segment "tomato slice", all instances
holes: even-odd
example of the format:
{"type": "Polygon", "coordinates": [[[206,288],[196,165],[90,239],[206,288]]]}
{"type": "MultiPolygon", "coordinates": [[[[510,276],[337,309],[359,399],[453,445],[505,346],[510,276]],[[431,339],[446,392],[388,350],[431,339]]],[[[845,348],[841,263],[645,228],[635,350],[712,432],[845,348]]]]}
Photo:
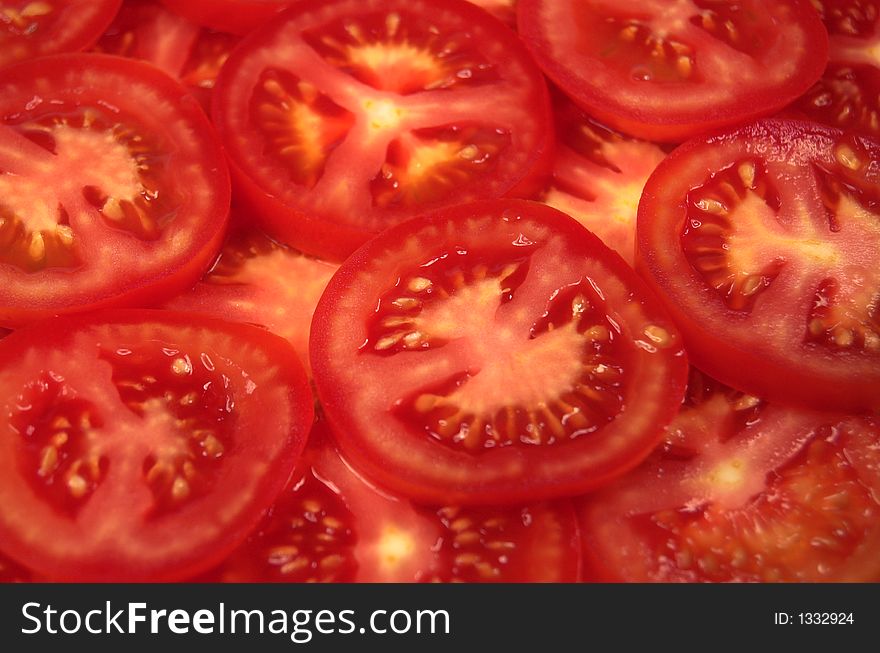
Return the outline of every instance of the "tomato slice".
{"type": "Polygon", "coordinates": [[[241,35],[246,34],[272,18],[274,14],[295,3],[295,0],[160,0],[168,7],[176,13],[198,24],[223,32],[241,35]]]}
{"type": "Polygon", "coordinates": [[[773,113],[796,99],[820,77],[827,61],[828,36],[808,0],[738,0],[732,3],[715,0],[647,0],[625,3],[608,0],[521,0],[518,5],[518,25],[520,34],[546,74],[593,117],[626,133],[653,141],[680,141],[696,134],[773,113]]]}
{"type": "Polygon", "coordinates": [[[14,325],[48,315],[112,304],[131,304],[159,301],[194,283],[209,266],[222,242],[230,204],[230,181],[220,146],[197,102],[170,78],[147,64],[101,55],[73,54],[20,63],[0,70],[0,287],[0,324],[14,325]]]}
{"type": "Polygon", "coordinates": [[[517,0],[470,0],[471,3],[481,7],[512,28],[516,30],[516,10],[517,0]]]}
{"type": "Polygon", "coordinates": [[[252,323],[263,326],[289,340],[308,370],[308,349],[309,333],[314,310],[323,291],[338,266],[302,254],[277,243],[259,232],[239,230],[231,236],[211,272],[191,290],[175,297],[165,304],[166,308],[207,314],[231,321],[252,323]]]}
{"type": "Polygon", "coordinates": [[[248,541],[203,580],[233,582],[577,582],[581,556],[576,514],[570,501],[543,503],[520,507],[466,509],[458,507],[423,508],[371,486],[349,468],[330,443],[320,422],[289,486],[248,541]]]}
{"type": "Polygon", "coordinates": [[[645,183],[665,155],[664,151],[655,144],[626,137],[594,121],[569,101],[559,100],[555,111],[558,143],[551,181],[537,199],[570,215],[623,257],[630,265],[634,265],[636,225],[638,206],[645,183]]]}
{"type": "Polygon", "coordinates": [[[340,260],[377,232],[419,213],[469,200],[531,192],[535,175],[546,172],[553,143],[548,94],[544,80],[515,35],[476,7],[464,1],[347,0],[309,1],[289,10],[245,39],[229,58],[219,78],[213,104],[215,123],[226,145],[241,196],[269,234],[307,253],[340,260]]]}
{"type": "Polygon", "coordinates": [[[102,36],[93,50],[100,52],[144,60],[152,63],[179,80],[196,95],[206,109],[210,107],[210,93],[213,88],[220,69],[240,37],[234,35],[201,28],[187,19],[172,12],[155,0],[127,0],[113,23],[102,36]]]}
{"type": "Polygon", "coordinates": [[[428,504],[513,504],[571,495],[599,486],[636,465],[660,439],[662,429],[675,413],[685,386],[686,362],[677,330],[630,268],[615,254],[568,216],[535,202],[506,200],[458,206],[394,227],[359,250],[334,275],[315,312],[311,340],[311,358],[317,391],[344,456],[362,473],[394,491],[428,504]]]}
{"type": "Polygon", "coordinates": [[[34,578],[30,572],[16,563],[16,562],[1,554],[0,555],[0,584],[13,583],[33,582],[34,578]]]}
{"type": "Polygon", "coordinates": [[[176,580],[209,568],[244,540],[285,484],[304,445],[313,417],[313,401],[307,378],[291,347],[282,339],[254,327],[230,324],[190,314],[158,311],[124,310],[51,320],[17,331],[0,342],[0,506],[0,550],[20,563],[50,578],[84,581],[176,580]]]}
{"type": "Polygon", "coordinates": [[[810,119],[844,129],[861,131],[874,137],[880,136],[880,48],[880,3],[876,0],[811,0],[818,10],[830,35],[830,63],[823,76],[795,106],[810,119]]]}
{"type": "Polygon", "coordinates": [[[581,514],[588,573],[606,581],[670,582],[785,581],[880,581],[880,474],[880,424],[877,420],[782,408],[728,389],[695,373],[682,411],[673,423],[666,442],[640,469],[584,501],[581,514]]]}
{"type": "Polygon", "coordinates": [[[661,293],[684,335],[694,364],[727,384],[772,400],[857,410],[880,407],[880,271],[877,266],[880,249],[880,144],[814,124],[789,121],[764,121],[720,136],[691,141],[666,158],[648,182],[640,207],[638,229],[639,267],[647,281],[661,293]]]}
{"type": "Polygon", "coordinates": [[[123,0],[4,0],[0,6],[0,66],[31,58],[58,53],[85,50],[96,42],[103,31],[112,21],[123,0]]]}

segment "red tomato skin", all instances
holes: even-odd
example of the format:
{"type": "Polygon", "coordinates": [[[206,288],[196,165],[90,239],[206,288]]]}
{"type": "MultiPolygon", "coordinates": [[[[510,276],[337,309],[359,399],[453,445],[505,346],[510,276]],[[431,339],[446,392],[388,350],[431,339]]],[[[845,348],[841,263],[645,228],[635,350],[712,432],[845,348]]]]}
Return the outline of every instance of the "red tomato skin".
{"type": "MultiPolygon", "coordinates": [[[[148,309],[112,309],[81,315],[56,317],[17,331],[4,340],[0,359],[5,367],[16,347],[49,342],[59,334],[64,338],[79,328],[106,324],[137,325],[152,321],[187,329],[196,326],[228,335],[235,341],[245,342],[273,351],[273,361],[283,368],[283,376],[288,383],[293,425],[300,427],[298,432],[289,433],[283,452],[272,462],[277,474],[270,471],[259,479],[261,508],[243,516],[237,525],[216,542],[216,546],[198,557],[190,556],[188,561],[177,561],[161,569],[154,565],[141,568],[130,565],[123,567],[103,559],[92,560],[81,568],[72,569],[62,561],[42,560],[38,571],[32,571],[35,576],[49,582],[177,582],[202,573],[218,563],[246,538],[262,519],[265,510],[284,488],[306,445],[308,430],[314,419],[312,392],[304,368],[290,345],[283,339],[265,330],[248,325],[232,323],[210,317],[182,312],[148,309]]],[[[22,565],[34,555],[29,547],[4,536],[2,550],[22,565]]],[[[266,416],[278,407],[264,406],[266,416]]]]}
{"type": "MultiPolygon", "coordinates": [[[[368,478],[418,503],[429,505],[451,504],[469,506],[504,505],[572,497],[605,485],[639,465],[651,452],[663,436],[662,428],[654,437],[648,437],[621,456],[589,471],[589,478],[565,478],[551,485],[526,479],[511,481],[491,487],[433,487],[425,484],[417,475],[395,474],[365,446],[366,439],[344,436],[354,428],[339,400],[340,389],[328,380],[328,361],[332,336],[324,325],[329,324],[335,299],[357,284],[360,268],[387,248],[384,243],[402,243],[423,224],[442,224],[447,219],[477,214],[483,211],[500,213],[504,209],[529,215],[536,213],[553,222],[554,228],[585,248],[597,247],[610,255],[606,262],[618,279],[625,278],[654,316],[665,316],[658,299],[619,254],[607,248],[599,239],[569,216],[544,204],[520,200],[488,200],[454,207],[418,217],[387,230],[357,250],[334,275],[315,311],[310,338],[310,355],[319,399],[326,410],[327,422],[344,457],[368,478]]],[[[670,397],[681,397],[687,385],[688,359],[684,348],[670,355],[667,386],[670,397]]],[[[667,424],[677,414],[678,402],[674,399],[657,412],[657,423],[667,424]]],[[[517,460],[520,452],[511,452],[508,460],[517,460]]]]}
{"type": "Polygon", "coordinates": [[[209,143],[207,154],[213,179],[213,193],[219,210],[199,227],[203,243],[187,257],[180,260],[178,266],[169,268],[136,284],[121,288],[111,296],[83,298],[79,303],[65,306],[41,307],[18,305],[0,305],[0,325],[13,328],[53,316],[76,313],[85,313],[104,308],[146,307],[155,305],[194,285],[213,263],[224,240],[229,220],[229,208],[231,201],[231,183],[229,170],[222,152],[222,147],[199,101],[178,82],[152,65],[117,56],[98,54],[68,54],[35,59],[3,68],[0,76],[3,80],[28,79],[41,69],[48,69],[63,63],[75,70],[87,70],[95,64],[101,68],[130,71],[141,79],[145,79],[164,96],[169,97],[180,112],[209,143]]]}
{"type": "MultiPolygon", "coordinates": [[[[827,62],[829,49],[828,34],[817,14],[807,1],[792,0],[791,4],[800,4],[798,11],[802,15],[811,52],[808,64],[802,75],[790,80],[771,97],[765,93],[751,94],[745,89],[740,90],[736,107],[718,107],[709,112],[696,113],[683,117],[672,111],[663,116],[657,116],[639,106],[628,106],[625,112],[608,109],[607,102],[594,91],[585,88],[581,97],[566,93],[572,100],[596,119],[624,133],[646,140],[665,143],[681,143],[690,138],[716,131],[723,128],[776,113],[798,97],[820,78],[827,62]]],[[[551,0],[519,0],[517,7],[517,28],[527,46],[547,76],[563,89],[580,84],[572,74],[563,70],[540,52],[537,43],[544,40],[536,19],[540,4],[551,0]]]]}
{"type": "MultiPolygon", "coordinates": [[[[337,222],[329,223],[326,218],[306,212],[283,202],[256,182],[229,152],[227,158],[230,169],[236,203],[256,216],[260,227],[274,238],[308,254],[334,262],[342,262],[359,247],[376,235],[375,231],[337,222]]],[[[544,187],[551,174],[556,150],[556,143],[552,127],[552,104],[549,90],[544,83],[536,89],[540,95],[536,119],[548,124],[543,140],[535,150],[531,161],[519,180],[511,186],[503,196],[520,199],[532,198],[544,187]]],[[[232,85],[230,66],[226,65],[218,78],[211,99],[211,117],[222,139],[226,138],[224,125],[228,122],[225,118],[229,111],[222,99],[227,93],[226,88],[232,85]]],[[[247,35],[233,51],[232,57],[261,43],[260,29],[247,35]]],[[[313,11],[318,3],[313,0],[299,0],[298,9],[302,11],[313,11]]],[[[469,2],[463,2],[465,10],[487,13],[469,2]]],[[[509,29],[502,29],[501,38],[512,36],[509,29]]],[[[294,8],[284,13],[294,15],[294,8]]],[[[541,76],[536,66],[534,75],[541,76]]]]}
{"type": "Polygon", "coordinates": [[[240,35],[246,34],[271,18],[274,14],[295,3],[294,0],[161,0],[165,5],[175,12],[194,22],[213,29],[240,35]]]}
{"type": "MultiPolygon", "coordinates": [[[[668,299],[659,278],[664,275],[660,262],[661,254],[652,246],[655,218],[667,199],[662,197],[664,183],[648,181],[640,202],[637,235],[636,270],[661,299],[682,332],[691,362],[696,367],[728,386],[785,405],[794,405],[820,409],[862,412],[866,409],[880,409],[880,382],[876,377],[870,381],[851,375],[847,378],[836,375],[831,383],[818,383],[814,380],[796,376],[798,371],[792,369],[792,361],[777,362],[756,351],[735,346],[728,339],[720,338],[710,325],[674,301],[668,299]],[[750,370],[760,370],[759,374],[749,373],[750,370]]],[[[760,132],[768,125],[770,129],[779,129],[787,143],[796,143],[807,131],[827,135],[840,133],[836,128],[794,119],[778,120],[771,119],[744,126],[741,133],[760,132]]],[[[659,165],[651,179],[659,180],[666,176],[675,177],[677,162],[708,141],[728,139],[739,131],[729,131],[723,135],[695,138],[679,147],[659,165]]],[[[830,366],[840,368],[839,358],[829,351],[824,353],[824,361],[830,366]]]]}

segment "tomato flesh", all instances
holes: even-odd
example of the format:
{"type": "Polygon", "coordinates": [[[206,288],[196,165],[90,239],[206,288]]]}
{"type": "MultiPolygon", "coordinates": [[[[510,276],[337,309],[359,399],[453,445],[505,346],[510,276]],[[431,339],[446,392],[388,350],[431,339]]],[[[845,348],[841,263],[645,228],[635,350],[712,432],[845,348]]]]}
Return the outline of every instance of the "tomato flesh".
{"type": "Polygon", "coordinates": [[[880,541],[880,505],[877,500],[880,427],[876,420],[781,408],[723,387],[694,373],[688,397],[663,446],[636,472],[584,502],[582,516],[589,572],[604,580],[652,582],[711,582],[876,581],[880,576],[876,547],[880,541]]]}
{"type": "Polygon", "coordinates": [[[858,410],[877,408],[880,385],[880,280],[876,265],[880,242],[877,184],[878,146],[873,142],[814,124],[767,120],[718,137],[694,140],[675,152],[660,165],[647,184],[639,210],[638,263],[647,280],[660,291],[683,331],[694,363],[729,385],[775,400],[858,410]]]}
{"type": "Polygon", "coordinates": [[[177,296],[165,304],[168,309],[191,311],[208,314],[231,321],[258,324],[287,339],[294,347],[297,353],[308,369],[308,339],[313,313],[323,291],[338,266],[324,261],[308,257],[273,241],[260,232],[240,230],[232,234],[211,271],[191,290],[177,296]]]}
{"type": "Polygon", "coordinates": [[[36,57],[64,52],[73,52],[86,49],[98,39],[102,31],[109,25],[121,4],[121,0],[6,0],[0,8],[0,66],[36,57]]]}
{"type": "Polygon", "coordinates": [[[48,315],[112,304],[135,304],[163,298],[195,282],[213,260],[224,235],[230,200],[229,179],[222,152],[202,111],[178,84],[149,65],[106,56],[76,54],[17,64],[0,70],[0,236],[3,288],[0,292],[0,322],[13,326],[48,315]],[[148,112],[140,102],[155,102],[148,112]]]}
{"type": "Polygon", "coordinates": [[[340,260],[374,234],[417,213],[468,200],[528,191],[533,177],[544,171],[552,145],[549,104],[545,82],[515,36],[481,11],[461,0],[445,0],[441,3],[336,0],[331,3],[305,2],[247,38],[223,68],[214,100],[215,123],[228,148],[240,193],[269,234],[308,253],[340,260]],[[291,54],[279,64],[279,51],[291,54]]]}
{"type": "Polygon", "coordinates": [[[295,3],[293,0],[161,0],[165,5],[174,12],[198,24],[223,32],[243,35],[253,30],[271,18],[274,14],[295,3]]]}
{"type": "Polygon", "coordinates": [[[567,501],[516,508],[492,508],[470,509],[448,506],[437,509],[419,507],[372,487],[349,468],[326,437],[323,425],[314,429],[308,449],[291,482],[254,535],[205,579],[238,582],[572,582],[579,579],[580,552],[576,520],[572,505],[567,501]]]}
{"type": "Polygon", "coordinates": [[[282,340],[257,329],[177,313],[153,311],[120,311],[47,322],[20,330],[0,342],[1,384],[5,401],[0,439],[2,478],[0,485],[2,552],[48,578],[87,581],[126,580],[175,580],[209,567],[244,538],[283,486],[303,446],[312,418],[312,401],[306,377],[291,348],[282,340]],[[274,406],[270,417],[265,412],[265,404],[274,406]]]}
{"type": "Polygon", "coordinates": [[[775,112],[797,98],[819,78],[827,61],[828,37],[815,11],[802,0],[716,2],[711,0],[644,0],[638,3],[616,3],[605,0],[522,0],[518,5],[519,31],[544,72],[581,106],[600,121],[633,136],[656,141],[681,141],[692,136],[775,112]]]}
{"type": "Polygon", "coordinates": [[[328,285],[314,316],[310,353],[318,393],[344,455],[364,474],[397,492],[427,503],[499,504],[566,496],[595,487],[634,466],[660,437],[659,430],[675,409],[686,369],[677,331],[625,263],[573,220],[555,210],[537,203],[510,200],[461,206],[409,222],[385,233],[346,261],[328,285]]]}

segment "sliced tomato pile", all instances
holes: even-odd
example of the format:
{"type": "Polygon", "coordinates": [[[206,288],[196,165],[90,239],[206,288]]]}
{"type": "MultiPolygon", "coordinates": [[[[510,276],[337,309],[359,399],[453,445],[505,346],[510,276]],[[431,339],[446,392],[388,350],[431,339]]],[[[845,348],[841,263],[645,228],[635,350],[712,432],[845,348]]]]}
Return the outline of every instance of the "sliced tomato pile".
{"type": "Polygon", "coordinates": [[[676,151],[658,167],[646,186],[639,214],[639,265],[646,279],[658,290],[681,327],[694,363],[724,382],[763,397],[818,406],[862,410],[880,407],[880,269],[877,264],[880,247],[880,144],[817,125],[782,121],[769,121],[741,129],[723,138],[696,139],[676,151]]]}
{"type": "Polygon", "coordinates": [[[231,56],[219,78],[214,101],[214,120],[227,148],[244,199],[272,236],[309,253],[341,259],[377,232],[418,213],[467,200],[501,196],[521,188],[546,160],[552,139],[547,91],[540,74],[513,33],[464,0],[435,2],[394,0],[303,2],[248,37],[231,56]]]}
{"type": "Polygon", "coordinates": [[[880,581],[880,0],[0,0],[0,582],[90,581],[279,582],[659,582],[880,581]]]}
{"type": "Polygon", "coordinates": [[[427,502],[512,503],[569,495],[595,487],[636,465],[658,441],[682,394],[686,363],[677,331],[628,267],[600,241],[562,213],[534,202],[502,201],[464,205],[390,229],[347,260],[332,279],[315,313],[310,352],[318,393],[343,452],[357,468],[393,490],[427,502]]]}
{"type": "Polygon", "coordinates": [[[292,343],[301,360],[308,364],[308,345],[311,320],[319,298],[336,269],[336,265],[306,256],[277,243],[260,233],[239,229],[229,239],[209,274],[191,290],[177,296],[164,305],[169,309],[204,313],[231,321],[258,324],[287,339],[292,343]]]}
{"type": "Polygon", "coordinates": [[[880,581],[880,520],[880,474],[880,424],[875,419],[850,417],[781,408],[724,387],[695,372],[682,411],[669,429],[666,441],[638,471],[585,501],[581,513],[589,572],[605,580],[652,582],[807,581],[880,581]]]}
{"type": "Polygon", "coordinates": [[[208,567],[243,540],[282,488],[302,448],[312,420],[312,401],[306,377],[291,347],[284,340],[255,328],[170,312],[123,311],[50,321],[17,332],[0,341],[0,396],[4,397],[0,420],[0,539],[5,553],[49,578],[85,580],[149,579],[174,580],[208,567]]]}
{"type": "Polygon", "coordinates": [[[664,141],[678,141],[711,129],[772,113],[796,99],[819,78],[827,61],[827,33],[807,0],[738,0],[732,3],[709,0],[646,0],[624,3],[607,0],[520,0],[518,7],[519,31],[545,73],[581,106],[602,121],[633,136],[664,141]]]}
{"type": "Polygon", "coordinates": [[[234,582],[573,582],[579,579],[580,552],[576,517],[570,501],[500,509],[485,508],[421,507],[376,489],[354,473],[333,448],[320,422],[311,436],[310,445],[290,483],[254,535],[203,580],[234,582]]]}
{"type": "Polygon", "coordinates": [[[144,64],[94,55],[64,55],[0,68],[0,311],[0,324],[13,325],[56,313],[110,304],[137,304],[170,295],[195,282],[211,262],[222,239],[229,208],[229,179],[222,153],[211,128],[196,102],[166,75],[144,64]]]}

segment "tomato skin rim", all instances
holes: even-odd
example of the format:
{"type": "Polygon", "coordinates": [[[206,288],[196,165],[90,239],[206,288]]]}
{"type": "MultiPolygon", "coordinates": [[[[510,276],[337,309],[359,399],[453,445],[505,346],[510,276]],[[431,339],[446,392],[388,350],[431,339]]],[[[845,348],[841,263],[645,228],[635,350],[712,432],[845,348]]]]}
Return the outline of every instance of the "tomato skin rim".
{"type": "Polygon", "coordinates": [[[198,100],[176,79],[149,63],[119,56],[96,53],[67,53],[35,58],[0,68],[0,82],[16,76],[29,78],[33,69],[52,70],[57,63],[66,63],[69,69],[123,71],[122,74],[143,80],[171,102],[182,117],[199,132],[200,138],[212,149],[206,162],[211,166],[211,184],[215,207],[225,207],[222,212],[193,225],[201,235],[210,235],[198,249],[192,248],[177,260],[177,266],[138,279],[138,283],[130,284],[119,292],[78,304],[42,307],[30,306],[0,306],[0,326],[14,328],[54,316],[83,313],[106,308],[136,307],[156,304],[194,285],[212,265],[225,238],[229,222],[232,191],[230,173],[222,145],[208,117],[198,100]]]}
{"type": "MultiPolygon", "coordinates": [[[[326,419],[340,452],[358,471],[379,484],[414,501],[425,504],[453,504],[467,506],[510,505],[571,497],[600,487],[639,465],[663,438],[663,425],[668,424],[677,413],[687,385],[688,369],[687,354],[680,344],[664,353],[665,394],[651,397],[658,404],[666,397],[666,403],[650,406],[656,431],[593,468],[552,483],[525,475],[508,478],[489,487],[480,484],[479,479],[470,479],[467,486],[452,487],[422,470],[391,470],[369,437],[347,437],[349,433],[361,431],[363,426],[356,424],[342,398],[335,371],[330,371],[331,316],[336,312],[334,300],[354,288],[358,296],[372,296],[373,288],[358,287],[359,272],[388,250],[388,243],[401,243],[430,225],[441,225],[455,217],[493,214],[493,218],[500,219],[501,211],[524,214],[536,221],[534,215],[542,215],[541,224],[552,227],[555,235],[564,234],[567,243],[581,251],[596,249],[616,279],[623,279],[631,295],[639,295],[639,304],[676,339],[675,325],[654,295],[622,258],[568,215],[541,203],[523,200],[485,200],[452,207],[413,218],[384,232],[357,250],[340,268],[328,284],[313,317],[310,344],[310,356],[318,398],[325,410],[326,419]]],[[[553,460],[555,447],[568,447],[572,457],[577,457],[578,444],[585,449],[591,445],[588,439],[552,446],[549,452],[537,446],[534,450],[516,451],[511,447],[483,453],[481,464],[492,454],[500,454],[534,471],[553,460]]],[[[658,365],[645,359],[632,363],[639,381],[656,376],[658,365]]],[[[461,454],[455,454],[465,464],[476,467],[476,463],[461,454]]],[[[639,413],[637,405],[622,411],[621,415],[639,413]]],[[[633,390],[625,403],[628,407],[639,394],[633,390]]],[[[604,429],[621,427],[614,421],[604,429]]],[[[428,447],[442,445],[429,441],[428,447]]],[[[443,458],[440,450],[435,458],[443,458]]]]}
{"type": "Polygon", "coordinates": [[[537,17],[540,3],[554,0],[517,0],[517,30],[529,51],[544,73],[575,103],[601,122],[632,136],[650,141],[668,143],[680,143],[688,139],[776,113],[795,101],[822,77],[828,60],[829,46],[828,34],[816,10],[800,1],[800,13],[806,18],[807,40],[813,53],[807,61],[802,74],[794,77],[771,94],[766,92],[749,93],[747,89],[738,89],[737,107],[729,106],[719,107],[711,112],[696,110],[689,115],[677,111],[658,116],[640,106],[618,106],[605,95],[585,86],[577,76],[544,53],[548,48],[538,46],[545,42],[544,32],[537,17]],[[576,88],[582,92],[575,94],[566,89],[576,88]]]}
{"type": "MultiPolygon", "coordinates": [[[[133,569],[130,565],[125,567],[124,582],[171,582],[180,581],[207,570],[217,564],[246,538],[259,523],[265,512],[287,484],[290,474],[304,451],[310,429],[314,420],[314,405],[310,383],[301,362],[290,344],[284,339],[263,328],[242,323],[234,323],[200,314],[156,309],[113,309],[99,311],[85,315],[55,317],[16,331],[0,341],[0,367],[6,367],[9,349],[15,349],[19,341],[31,345],[35,336],[61,334],[66,337],[77,329],[108,325],[137,327],[145,323],[180,327],[184,329],[203,328],[212,336],[245,336],[249,345],[256,345],[272,353],[272,360],[282,370],[277,377],[287,384],[291,424],[300,431],[287,433],[288,445],[273,462],[273,466],[286,473],[267,473],[254,481],[260,488],[255,494],[263,498],[263,509],[242,511],[237,522],[222,539],[194,560],[158,572],[152,568],[133,569]]],[[[108,572],[101,560],[96,560],[86,569],[71,570],[65,561],[57,561],[39,565],[39,577],[50,581],[71,582],[121,582],[118,570],[108,572]]],[[[3,536],[3,553],[29,568],[31,549],[3,536]]]]}
{"type": "MultiPolygon", "coordinates": [[[[275,24],[307,12],[314,12],[327,4],[319,0],[296,0],[268,21],[251,31],[233,48],[217,79],[211,97],[211,119],[218,137],[223,145],[231,173],[235,199],[245,208],[253,212],[260,227],[274,238],[309,255],[340,263],[380,232],[330,220],[285,203],[255,180],[226,144],[234,130],[226,118],[229,112],[225,106],[233,101],[227,88],[233,85],[237,59],[263,41],[263,33],[273,29],[275,24]]],[[[540,84],[534,89],[539,93],[540,115],[530,117],[541,120],[546,126],[542,141],[534,149],[527,165],[517,179],[511,181],[507,190],[501,197],[523,199],[531,198],[542,189],[550,177],[556,149],[551,95],[544,76],[527,51],[522,57],[528,59],[540,84]]],[[[455,4],[462,4],[465,11],[475,13],[483,20],[497,23],[501,38],[509,42],[522,42],[511,29],[484,9],[465,0],[454,0],[455,4]]],[[[443,210],[442,206],[415,209],[406,219],[425,211],[443,210]]],[[[446,208],[456,205],[450,202],[446,208]]]]}
{"type": "MultiPolygon", "coordinates": [[[[848,132],[818,123],[793,119],[763,119],[722,133],[693,139],[675,149],[657,168],[647,183],[639,205],[637,232],[636,271],[661,300],[680,328],[693,365],[728,386],[747,393],[754,394],[778,404],[857,412],[880,409],[880,370],[868,384],[865,379],[845,373],[845,356],[822,350],[820,356],[825,367],[838,368],[835,374],[826,378],[804,377],[804,373],[813,374],[814,363],[808,368],[796,368],[795,358],[799,352],[794,352],[784,361],[781,356],[768,356],[767,352],[739,346],[717,337],[718,329],[708,320],[702,320],[690,310],[692,306],[679,301],[682,295],[706,297],[708,289],[692,281],[689,262],[685,259],[677,235],[672,242],[675,252],[665,251],[669,246],[665,233],[679,234],[683,223],[668,224],[675,211],[684,213],[683,198],[671,209],[672,202],[663,194],[669,179],[679,178],[676,166],[693,152],[739,137],[758,137],[769,132],[785,134],[791,143],[808,134],[834,139],[848,132]],[[669,281],[670,274],[668,266],[670,258],[675,260],[677,270],[688,270],[669,281]],[[760,374],[743,374],[742,370],[760,370],[760,374]],[[791,383],[794,375],[800,375],[797,383],[791,383]]],[[[860,141],[874,144],[875,151],[880,143],[864,136],[856,136],[860,141]]]]}

